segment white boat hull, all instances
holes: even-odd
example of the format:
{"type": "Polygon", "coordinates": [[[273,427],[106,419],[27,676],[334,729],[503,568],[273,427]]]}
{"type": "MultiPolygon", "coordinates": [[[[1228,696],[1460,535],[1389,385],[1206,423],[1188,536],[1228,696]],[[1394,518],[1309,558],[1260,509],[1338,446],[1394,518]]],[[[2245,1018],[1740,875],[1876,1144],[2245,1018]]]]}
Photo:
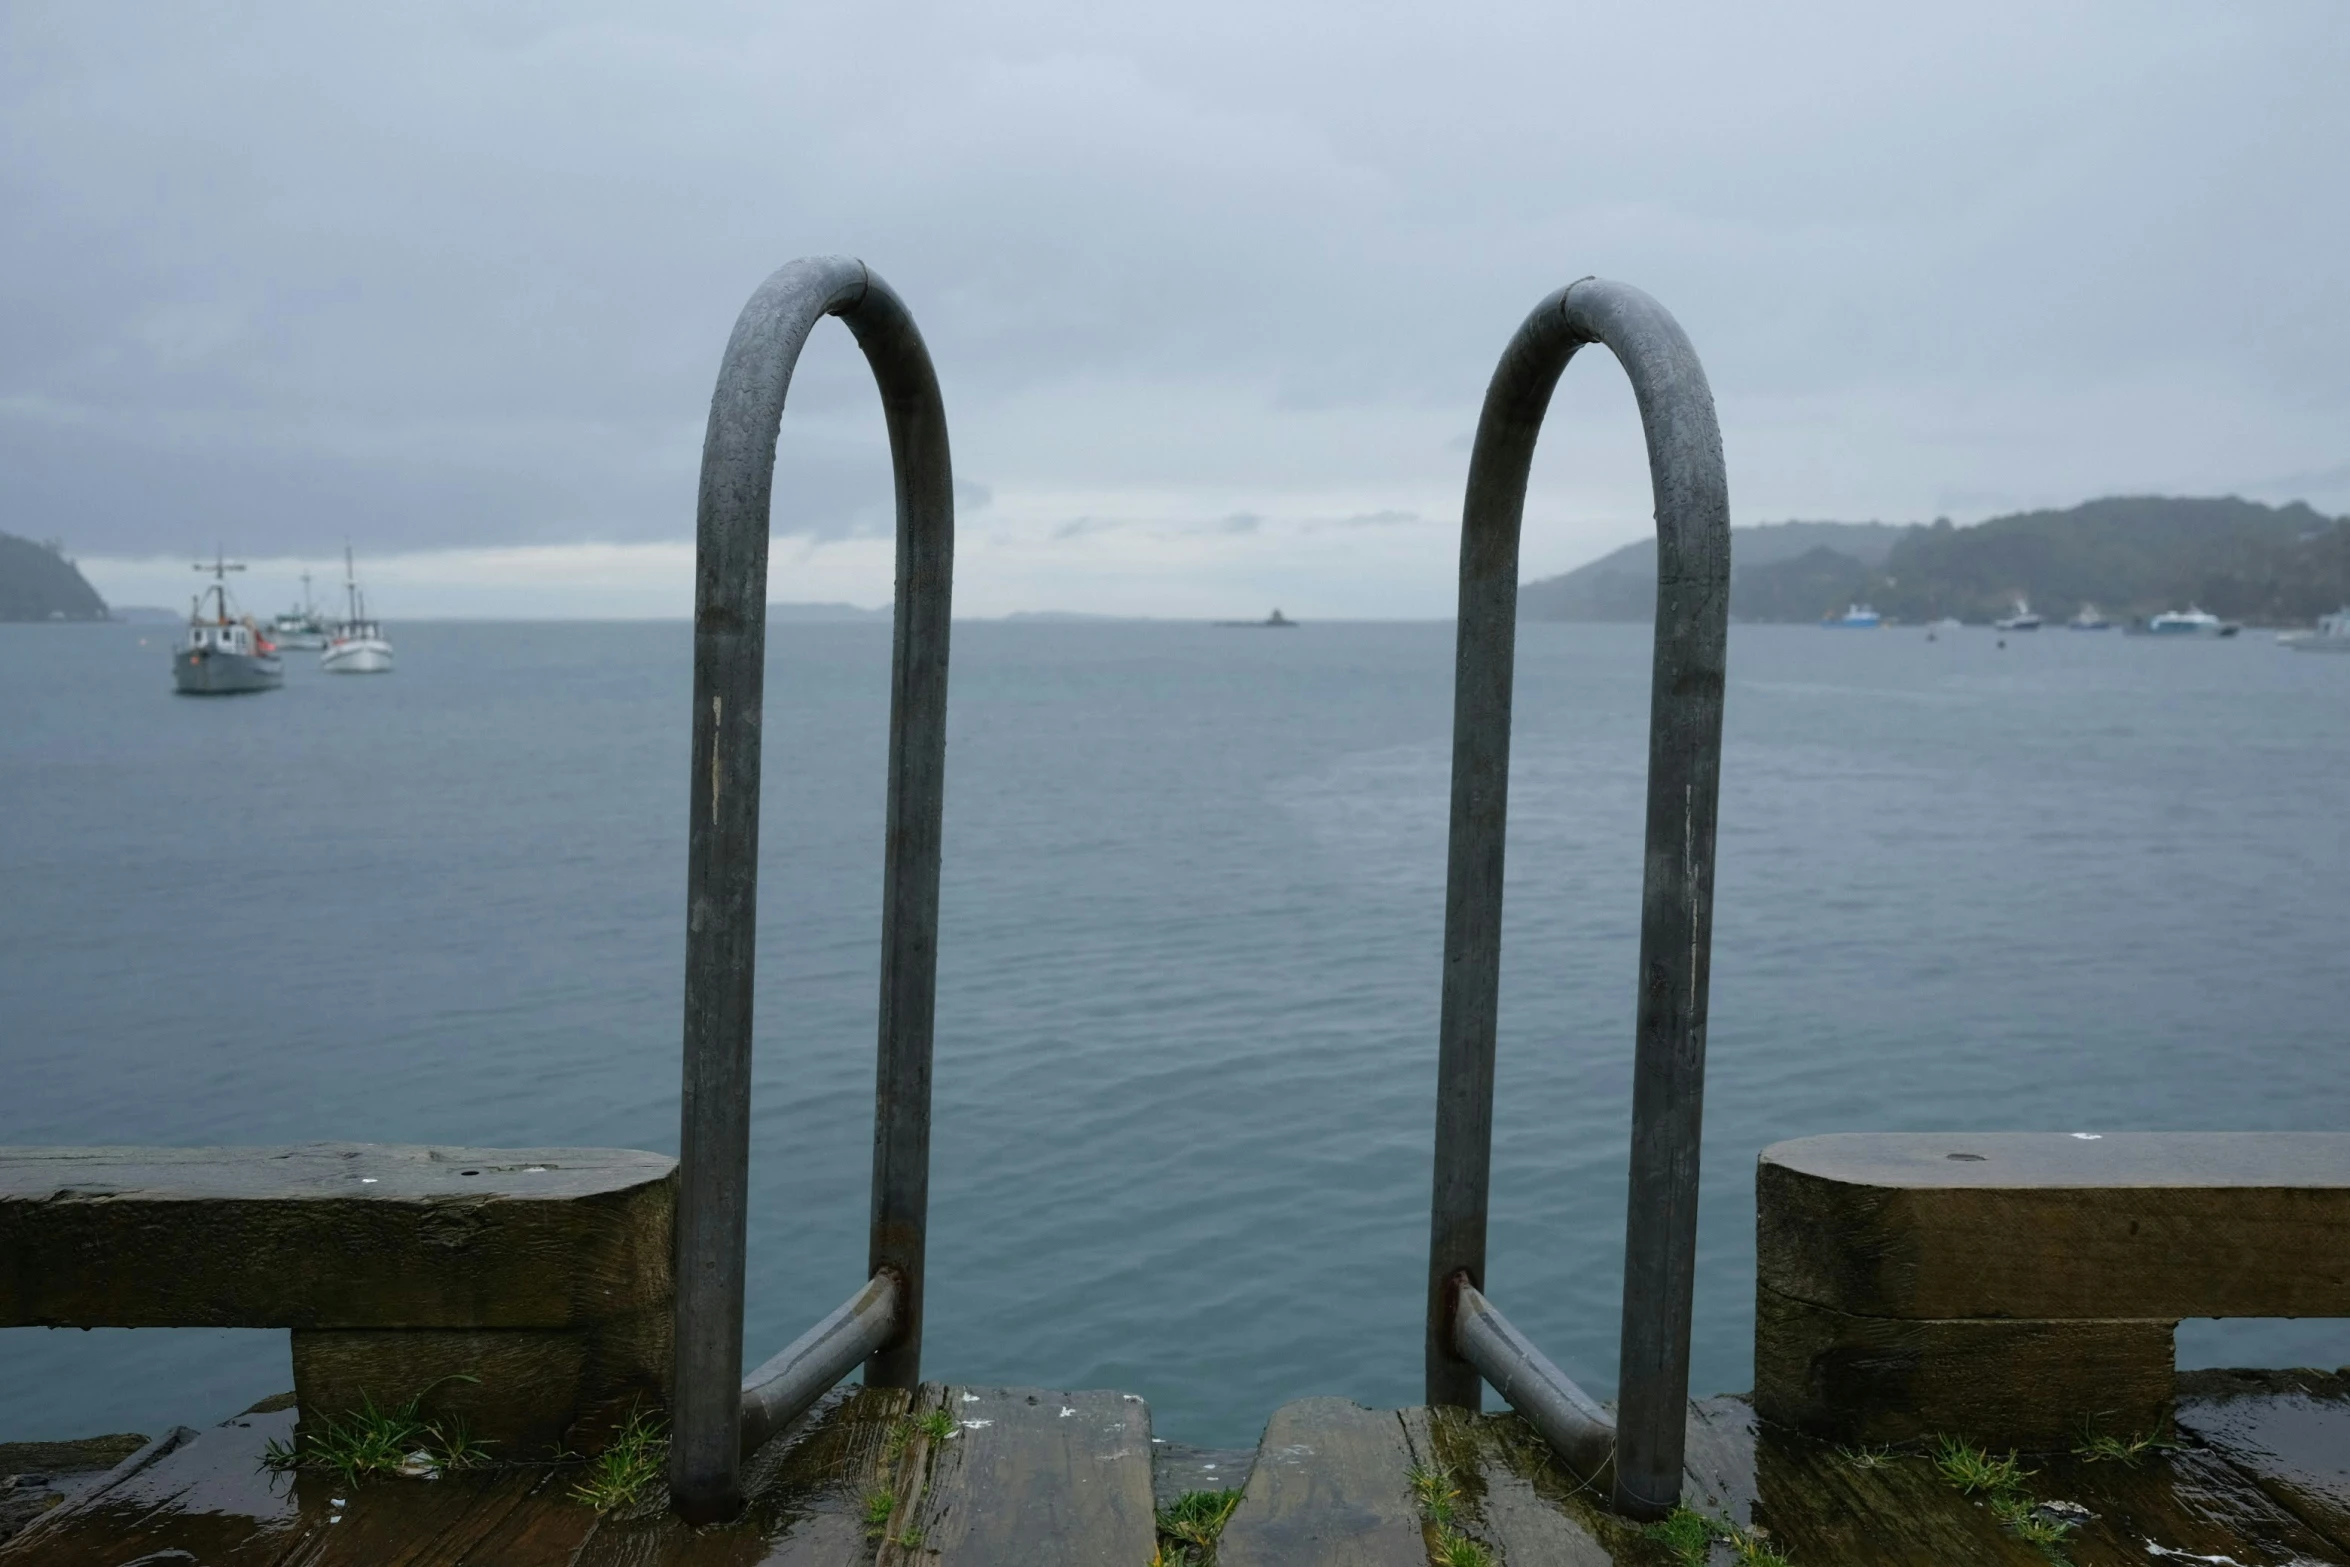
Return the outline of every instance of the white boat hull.
{"type": "Polygon", "coordinates": [[[388,642],[372,639],[356,639],[330,645],[321,656],[321,667],[325,672],[351,674],[389,673],[395,668],[393,650],[388,642]]]}

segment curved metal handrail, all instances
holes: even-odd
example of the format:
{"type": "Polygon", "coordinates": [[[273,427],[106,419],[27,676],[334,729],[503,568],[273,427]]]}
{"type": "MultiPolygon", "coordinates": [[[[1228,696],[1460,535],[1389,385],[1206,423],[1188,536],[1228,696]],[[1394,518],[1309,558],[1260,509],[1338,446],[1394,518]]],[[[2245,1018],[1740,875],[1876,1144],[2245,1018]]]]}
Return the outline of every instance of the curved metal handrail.
{"type": "MultiPolygon", "coordinates": [[[[1620,1510],[1654,1517],[1679,1497],[1693,1285],[1712,895],[1730,569],[1727,485],[1718,426],[1704,371],[1681,328],[1656,300],[1627,285],[1586,278],[1544,299],[1511,338],[1489,385],[1472,451],[1462,527],[1451,814],[1426,1353],[1428,1402],[1477,1408],[1481,1370],[1463,1349],[1463,1284],[1476,1302],[1480,1343],[1489,1339],[1484,1281],[1520,528],[1531,461],[1552,393],[1569,359],[1587,342],[1607,345],[1630,376],[1647,438],[1659,545],[1629,1204],[1613,1493],[1620,1510]]],[[[1590,1452],[1589,1400],[1569,1383],[1554,1405],[1578,1411],[1559,1438],[1590,1452]]]]}
{"type": "MultiPolygon", "coordinates": [[[[879,385],[889,436],[896,495],[897,567],[889,753],[870,1275],[890,1287],[863,1286],[847,1306],[865,1335],[810,1333],[833,1356],[878,1340],[866,1367],[869,1385],[913,1387],[919,1377],[953,532],[952,473],[942,399],[926,346],[899,296],[858,260],[816,257],[791,263],[767,278],[740,313],[722,361],[705,440],[698,502],[693,720],[681,1155],[676,1220],[676,1306],[669,1479],[678,1509],[696,1522],[730,1515],[740,1507],[739,1466],[746,1427],[741,1373],[761,738],[769,514],[776,446],[790,377],[809,334],[824,315],[839,315],[857,338],[879,385]]],[[[754,1426],[773,1430],[798,1412],[772,1396],[754,1399],[754,1426]]]]}

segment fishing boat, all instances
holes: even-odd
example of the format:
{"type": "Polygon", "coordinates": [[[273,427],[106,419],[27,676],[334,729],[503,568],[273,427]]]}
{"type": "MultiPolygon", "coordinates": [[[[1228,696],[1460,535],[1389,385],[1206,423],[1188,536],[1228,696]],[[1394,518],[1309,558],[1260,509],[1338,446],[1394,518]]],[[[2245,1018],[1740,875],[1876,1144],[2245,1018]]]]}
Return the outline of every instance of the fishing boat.
{"type": "Polygon", "coordinates": [[[197,563],[195,570],[214,574],[216,581],[196,596],[186,628],[173,653],[174,688],[184,695],[242,694],[276,689],[283,684],[283,665],[275,647],[251,620],[233,607],[225,587],[226,575],[246,568],[226,561],[217,552],[214,564],[197,563]]]}
{"type": "Polygon", "coordinates": [[[321,668],[327,672],[352,674],[393,672],[394,651],[378,623],[368,617],[363,595],[357,587],[351,549],[346,544],[346,614],[337,625],[321,656],[321,668]]]}
{"type": "Polygon", "coordinates": [[[311,574],[305,570],[300,577],[304,589],[302,603],[274,616],[268,629],[269,640],[282,650],[321,650],[328,646],[330,636],[329,627],[313,604],[310,590],[311,574]]]}
{"type": "Polygon", "coordinates": [[[2278,638],[2280,645],[2302,652],[2335,653],[2350,653],[2350,605],[2341,610],[2323,617],[2318,621],[2315,629],[2285,633],[2278,638]]]}
{"type": "Polygon", "coordinates": [[[1821,623],[1825,627],[1839,629],[1876,629],[1882,624],[1882,617],[1870,605],[1853,602],[1841,616],[1832,615],[1823,619],[1821,623]]]}
{"type": "Polygon", "coordinates": [[[1996,630],[2018,632],[2036,631],[2043,626],[2043,618],[2032,611],[2027,600],[2019,595],[2014,601],[2014,612],[2009,616],[1995,620],[1993,624],[1996,630]]]}
{"type": "Polygon", "coordinates": [[[2225,621],[2191,604],[2186,611],[2167,611],[2150,618],[2144,625],[2144,634],[2159,636],[2221,638],[2236,636],[2242,628],[2236,623],[2225,621]]]}
{"type": "Polygon", "coordinates": [[[2069,629],[2077,631],[2104,631],[2111,628],[2112,622],[2101,613],[2093,603],[2084,602],[2068,623],[2069,629]]]}

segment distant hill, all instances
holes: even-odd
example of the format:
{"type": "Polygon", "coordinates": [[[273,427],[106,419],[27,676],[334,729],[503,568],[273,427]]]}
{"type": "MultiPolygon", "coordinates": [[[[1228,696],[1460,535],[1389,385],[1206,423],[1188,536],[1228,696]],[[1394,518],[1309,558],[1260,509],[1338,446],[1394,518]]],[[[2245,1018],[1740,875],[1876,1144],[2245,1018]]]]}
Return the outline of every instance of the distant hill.
{"type": "MultiPolygon", "coordinates": [[[[1862,580],[1883,564],[1911,527],[1891,524],[1795,521],[1734,529],[1733,614],[1750,619],[1818,618],[1816,613],[1779,614],[1779,603],[1794,582],[1827,573],[1844,582],[1852,574],[1837,563],[1815,558],[1827,551],[1858,567],[1862,580]],[[1764,570],[1778,572],[1760,587],[1771,612],[1749,612],[1749,575],[1764,570]]],[[[1560,576],[1521,586],[1520,613],[1527,618],[1551,620],[1647,621],[1653,616],[1656,590],[1656,544],[1651,536],[1560,576]]]]}
{"type": "MultiPolygon", "coordinates": [[[[1863,599],[1890,617],[1916,622],[1946,615],[1988,621],[2023,596],[2043,615],[2066,618],[2087,602],[2114,616],[2142,616],[2193,603],[2225,617],[2263,623],[2305,622],[2350,602],[2350,519],[2331,519],[2298,502],[2278,508],[2235,498],[2114,497],[2062,510],[2015,514],[1972,526],[1792,523],[1733,530],[1732,616],[1751,621],[1814,621],[1863,599]]],[[[1521,610],[1531,619],[1646,621],[1652,615],[1655,586],[1654,541],[1648,539],[1564,575],[1521,587],[1521,610]]]]}
{"type": "Polygon", "coordinates": [[[57,546],[0,532],[0,621],[102,621],[109,618],[107,606],[71,561],[67,560],[57,546]]]}

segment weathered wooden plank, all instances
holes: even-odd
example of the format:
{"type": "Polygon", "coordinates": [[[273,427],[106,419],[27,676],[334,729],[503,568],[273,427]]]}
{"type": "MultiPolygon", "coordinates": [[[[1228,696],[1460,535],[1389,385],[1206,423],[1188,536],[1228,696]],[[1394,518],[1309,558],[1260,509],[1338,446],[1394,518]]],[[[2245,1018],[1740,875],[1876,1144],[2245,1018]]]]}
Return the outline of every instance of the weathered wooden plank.
{"type": "MultiPolygon", "coordinates": [[[[512,1546],[517,1512],[568,1510],[579,1533],[592,1526],[577,1519],[586,1510],[563,1499],[549,1469],[534,1467],[451,1475],[438,1481],[381,1477],[353,1486],[334,1476],[305,1472],[296,1477],[294,1491],[307,1526],[283,1559],[284,1567],[453,1567],[457,1563],[494,1561],[502,1567],[524,1567],[519,1559],[488,1553],[491,1540],[512,1546]]],[[[520,1538],[543,1547],[555,1543],[525,1531],[520,1538]]],[[[538,1560],[552,1567],[548,1555],[538,1560]]]]}
{"type": "Polygon", "coordinates": [[[858,1388],[819,1408],[752,1459],[745,1469],[753,1523],[767,1543],[762,1562],[772,1567],[848,1567],[870,1562],[880,1543],[867,1515],[876,1498],[886,1497],[895,1513],[911,1438],[908,1417],[912,1394],[897,1388],[858,1388]]]}
{"type": "MultiPolygon", "coordinates": [[[[1768,1531],[1769,1542],[1805,1567],[1936,1567],[1946,1563],[2043,1564],[2052,1558],[2002,1525],[1986,1495],[1962,1493],[1938,1470],[1929,1448],[1838,1447],[1757,1423],[1748,1424],[1755,1492],[1745,1517],[1732,1508],[1725,1515],[1768,1531]]],[[[2067,1452],[2025,1459],[2013,1494],[2031,1503],[2075,1503],[2089,1514],[2062,1542],[2062,1559],[2078,1567],[2139,1567],[2166,1552],[2213,1561],[2313,1563],[2335,1559],[2334,1549],[2211,1451],[2192,1446],[2174,1453],[2146,1453],[2134,1463],[2095,1461],[2067,1452]]],[[[1738,1401],[1710,1400],[1706,1425],[1719,1437],[1736,1440],[1735,1422],[1719,1417],[1738,1401]]]]}
{"type": "Polygon", "coordinates": [[[1717,1397],[1691,1401],[1685,1442],[1684,1505],[1740,1525],[1752,1524],[1752,1505],[1756,1490],[1755,1452],[1757,1421],[1750,1398],[1717,1397]]]}
{"type": "Polygon", "coordinates": [[[200,1562],[209,1567],[276,1567],[327,1515],[326,1497],[299,1498],[293,1478],[264,1471],[261,1461],[268,1440],[290,1438],[294,1417],[290,1411],[242,1416],[202,1432],[179,1430],[127,1462],[115,1480],[57,1509],[0,1548],[0,1563],[38,1563],[45,1567],[111,1567],[133,1561],[200,1562]]]}
{"type": "Polygon", "coordinates": [[[2168,1419],[2173,1379],[2173,1327],[2170,1321],[1923,1320],[1851,1315],[1787,1298],[1758,1286],[1755,1337],[1755,1406],[1767,1420],[1831,1442],[1902,1443],[1948,1433],[1997,1448],[2049,1451],[2070,1448],[2089,1418],[2103,1419],[2110,1429],[2151,1430],[2168,1419]]]}
{"type": "Polygon", "coordinates": [[[748,1567],[752,1564],[788,1564],[792,1567],[864,1567],[873,1560],[879,1536],[866,1523],[867,1502],[880,1492],[895,1495],[899,1472],[909,1463],[909,1393],[899,1389],[838,1389],[744,1462],[744,1513],[727,1524],[701,1528],[690,1527],[667,1511],[665,1501],[636,1515],[606,1519],[570,1567],[748,1567]]]}
{"type": "Polygon", "coordinates": [[[149,1444],[149,1437],[125,1433],[69,1441],[0,1443],[0,1542],[7,1540],[54,1509],[101,1486],[113,1468],[149,1444]]]}
{"type": "Polygon", "coordinates": [[[2217,1451],[2192,1443],[2176,1452],[2147,1454],[2133,1464],[2110,1461],[2090,1462],[2068,1453],[2031,1460],[2034,1472],[2025,1484],[2033,1497],[2077,1501],[2093,1515],[2063,1542],[2066,1556],[2079,1567],[2137,1567],[2150,1561],[2206,1559],[2244,1563],[2315,1563],[2342,1560],[2340,1550],[2277,1503],[2217,1451]]]}
{"type": "Polygon", "coordinates": [[[1763,1151],[1757,1173],[1758,1271],[1762,1285],[1789,1298],[1863,1315],[1940,1319],[1979,1317],[2175,1319],[2192,1316],[2350,1316],[2350,1135],[2317,1133],[2112,1133],[2088,1138],[2059,1133],[1844,1134],[1782,1142],[1763,1151]]]}
{"type": "Polygon", "coordinates": [[[459,1546],[447,1559],[449,1567],[571,1567],[601,1522],[594,1513],[569,1495],[578,1473],[570,1467],[534,1470],[531,1484],[505,1515],[459,1546]]]}
{"type": "Polygon", "coordinates": [[[1956,1493],[1921,1456],[1906,1456],[1882,1466],[1861,1462],[1831,1446],[1780,1433],[1758,1427],[1755,1461],[1756,1493],[1750,1512],[1751,1526],[1765,1530],[1772,1547],[1806,1567],[2045,1567],[2048,1559],[2038,1549],[2001,1528],[1984,1504],[1956,1493]]]}
{"type": "Polygon", "coordinates": [[[941,1441],[919,1440],[910,1446],[898,1509],[877,1556],[879,1567],[1124,1567],[1147,1563],[1155,1547],[1149,1418],[1145,1402],[1131,1394],[950,1386],[936,1391],[925,1385],[923,1409],[943,1409],[955,1424],[954,1436],[941,1441]]]}
{"type": "Polygon", "coordinates": [[[1400,1417],[1414,1461],[1426,1474],[1447,1476],[1453,1489],[1453,1529],[1498,1551],[1504,1567],[1607,1567],[1618,1558],[1602,1538],[1629,1539],[1630,1527],[1600,1516],[1606,1496],[1568,1475],[1519,1416],[1477,1416],[1457,1409],[1405,1409],[1400,1417]]]}
{"type": "Polygon", "coordinates": [[[2350,1376],[2308,1370],[2223,1370],[2180,1373],[2177,1429],[2208,1447],[2279,1505],[2340,1548],[2350,1552],[2350,1376]]]}
{"type": "Polygon", "coordinates": [[[1218,1549],[1218,1567],[1423,1567],[1427,1559],[1422,1526],[1408,1477],[1414,1458],[1400,1419],[1392,1412],[1370,1411],[1341,1398],[1314,1398],[1282,1405],[1268,1424],[1242,1500],[1224,1530],[1218,1549]]]}
{"type": "Polygon", "coordinates": [[[460,1149],[397,1145],[318,1144],[269,1148],[0,1148],[0,1325],[352,1328],[567,1328],[668,1306],[674,1161],[646,1152],[592,1149],[460,1149]]]}

